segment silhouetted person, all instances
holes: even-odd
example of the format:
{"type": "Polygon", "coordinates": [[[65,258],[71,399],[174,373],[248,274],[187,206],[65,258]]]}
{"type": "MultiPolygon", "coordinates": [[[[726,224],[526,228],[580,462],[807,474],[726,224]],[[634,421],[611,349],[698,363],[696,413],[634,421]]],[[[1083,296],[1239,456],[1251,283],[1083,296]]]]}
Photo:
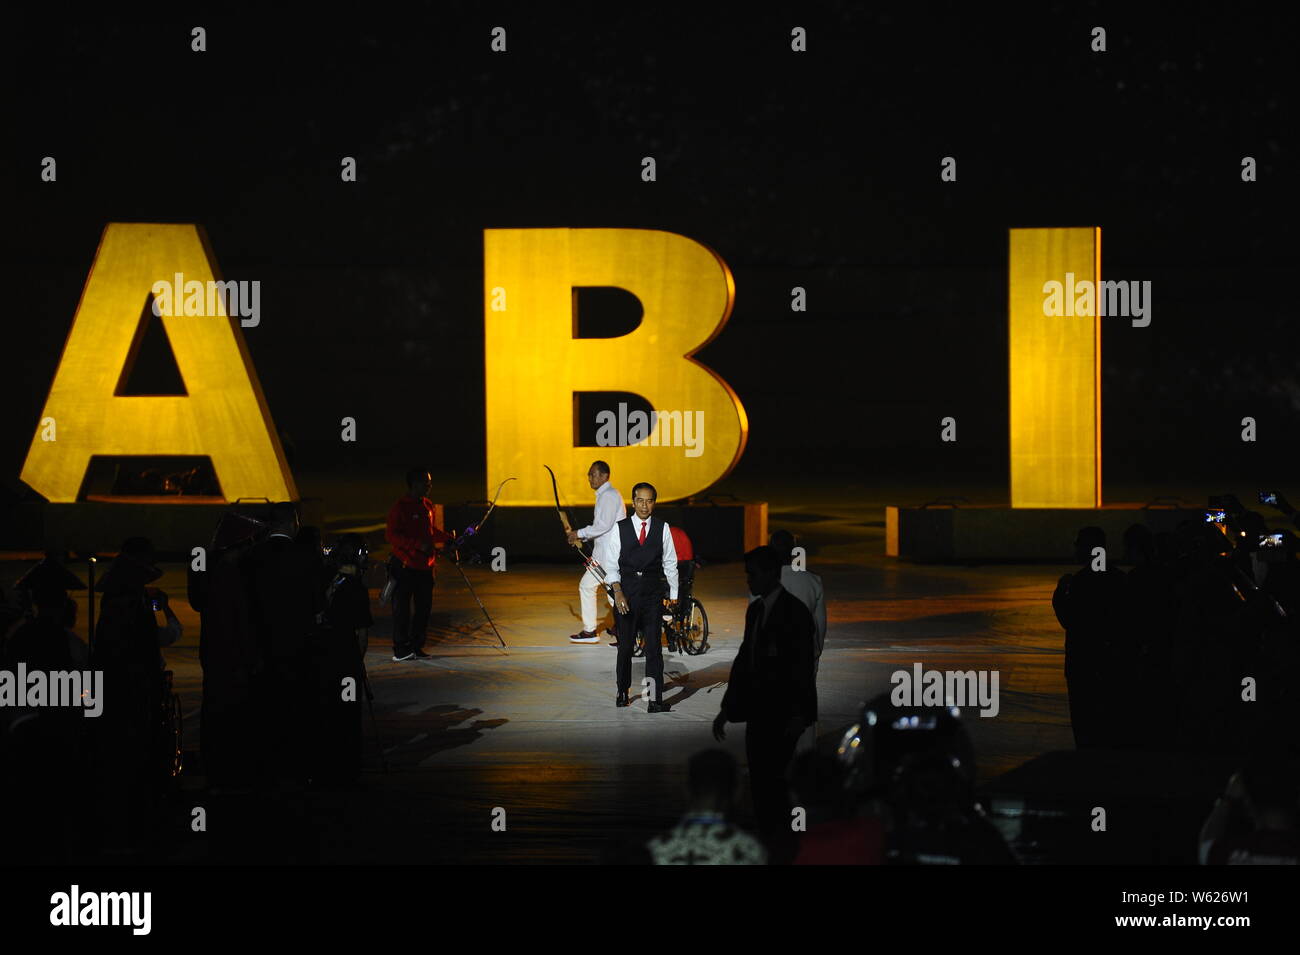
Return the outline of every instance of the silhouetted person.
{"type": "Polygon", "coordinates": [[[715,739],[724,739],[726,722],[745,722],[751,794],[760,831],[766,839],[789,840],[791,815],[784,775],[800,734],[817,719],[817,699],[814,668],[815,646],[815,623],[806,606],[780,585],[781,559],[771,547],[763,546],[746,553],[745,566],[749,591],[760,599],[751,602],[746,614],[744,638],[732,666],[728,687],[713,728],[715,739]]]}
{"type": "Polygon", "coordinates": [[[688,780],[689,802],[686,813],[672,830],[649,841],[647,848],[657,865],[761,865],[767,862],[767,853],[759,841],[735,825],[731,819],[737,783],[737,768],[734,759],[722,749],[710,749],[694,754],[688,762],[688,780]]]}
{"type": "Polygon", "coordinates": [[[397,586],[392,596],[393,662],[403,662],[429,657],[424,648],[435,583],[436,548],[455,539],[434,524],[434,506],[428,498],[433,480],[428,469],[416,468],[407,472],[408,493],[395,502],[387,515],[386,534],[393,556],[391,569],[397,586]]]}
{"type": "MultiPolygon", "coordinates": [[[[815,644],[814,675],[818,672],[820,659],[824,646],[827,629],[827,612],[822,579],[819,575],[806,570],[796,570],[792,565],[794,556],[795,538],[788,530],[777,530],[770,537],[770,544],[782,560],[781,585],[804,603],[812,615],[815,626],[815,644]]],[[[806,751],[815,745],[818,727],[815,722],[800,738],[797,748],[806,751]]]]}
{"type": "MultiPolygon", "coordinates": [[[[72,853],[85,847],[78,804],[89,796],[89,730],[96,720],[87,718],[83,706],[4,707],[0,707],[0,778],[7,781],[0,789],[0,818],[6,821],[5,849],[0,852],[10,863],[43,864],[67,862],[72,853]]],[[[73,632],[78,608],[66,591],[84,589],[86,585],[56,561],[47,557],[18,581],[18,588],[34,613],[15,622],[0,646],[0,669],[16,675],[21,663],[29,674],[42,670],[50,680],[53,673],[88,669],[88,648],[73,632]]],[[[95,687],[82,685],[90,693],[95,687]]]]}
{"type": "Polygon", "coordinates": [[[32,616],[19,618],[2,642],[0,661],[4,669],[12,670],[18,662],[24,662],[29,669],[52,670],[84,669],[88,664],[89,655],[86,645],[72,631],[76,616],[76,605],[67,594],[68,590],[84,590],[86,585],[57,561],[46,557],[18,581],[18,589],[26,594],[33,611],[32,616]]]}
{"type": "Polygon", "coordinates": [[[1109,707],[1115,705],[1107,689],[1110,679],[1109,666],[1114,654],[1114,646],[1122,631],[1121,617],[1124,605],[1123,575],[1111,567],[1105,555],[1105,534],[1099,527],[1085,527],[1077,534],[1074,555],[1084,565],[1077,573],[1062,575],[1052,598],[1053,608],[1059,622],[1066,632],[1064,669],[1068,692],[1071,722],[1077,748],[1104,746],[1111,742],[1113,714],[1109,707]]]}
{"type": "Polygon", "coordinates": [[[266,768],[280,779],[305,780],[315,696],[309,653],[317,616],[324,608],[321,563],[294,540],[299,529],[296,508],[288,502],[272,505],[267,537],[252,548],[246,556],[243,570],[249,586],[249,616],[262,662],[259,698],[260,736],[271,748],[266,754],[272,765],[266,768]]]}
{"type": "Polygon", "coordinates": [[[161,576],[150,541],[139,537],[128,539],[98,585],[102,597],[92,653],[92,665],[104,673],[104,712],[94,726],[100,737],[96,752],[106,783],[104,807],[109,851],[137,850],[156,821],[154,816],[166,779],[163,715],[165,662],[161,650],[181,637],[181,626],[162,591],[147,585],[161,576]],[[163,612],[166,624],[158,624],[157,612],[163,612]]]}
{"type": "Polygon", "coordinates": [[[798,598],[809,610],[814,620],[816,641],[815,650],[814,673],[818,669],[820,656],[823,651],[827,629],[827,614],[822,577],[810,571],[794,569],[792,565],[795,538],[788,530],[777,530],[770,535],[770,544],[782,561],[780,581],[782,587],[798,598]]]}
{"type": "Polygon", "coordinates": [[[348,533],[335,541],[325,565],[330,579],[325,594],[325,608],[315,639],[315,654],[318,724],[312,779],[321,783],[346,784],[355,780],[361,770],[363,695],[369,691],[363,664],[369,626],[373,623],[364,577],[369,553],[360,534],[348,533]]]}
{"type": "Polygon", "coordinates": [[[1160,560],[1156,536],[1144,524],[1133,524],[1124,532],[1125,558],[1131,569],[1123,576],[1124,603],[1116,650],[1106,674],[1112,685],[1129,673],[1146,691],[1126,701],[1125,709],[1134,716],[1128,723],[1128,730],[1112,733],[1111,745],[1139,748],[1169,748],[1174,728],[1169,718],[1176,712],[1177,700],[1171,678],[1173,629],[1176,613],[1172,569],[1160,560]]]}
{"type": "Polygon", "coordinates": [[[205,773],[211,785],[244,787],[257,775],[256,752],[258,745],[256,690],[262,662],[250,614],[250,597],[241,564],[265,529],[265,523],[232,512],[225,515],[219,524],[210,547],[205,571],[189,573],[189,603],[200,615],[199,657],[203,673],[203,699],[200,713],[201,753],[205,773]]]}
{"type": "Polygon", "coordinates": [[[1241,573],[1230,558],[1231,542],[1214,523],[1199,523],[1181,534],[1182,551],[1175,584],[1176,608],[1170,680],[1178,696],[1176,719],[1178,748],[1199,751],[1224,751],[1231,747],[1232,730],[1230,710],[1238,708],[1241,693],[1237,630],[1248,614],[1247,597],[1257,606],[1266,599],[1246,574],[1241,573]]]}

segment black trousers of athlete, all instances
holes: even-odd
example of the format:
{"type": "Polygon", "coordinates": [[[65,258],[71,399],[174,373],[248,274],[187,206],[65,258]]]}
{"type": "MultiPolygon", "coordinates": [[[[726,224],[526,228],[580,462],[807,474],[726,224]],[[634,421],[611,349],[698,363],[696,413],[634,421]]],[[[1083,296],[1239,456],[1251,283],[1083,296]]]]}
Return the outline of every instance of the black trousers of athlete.
{"type": "Polygon", "coordinates": [[[631,662],[638,631],[643,635],[645,652],[646,676],[655,681],[649,700],[662,702],[663,664],[661,642],[663,605],[661,592],[656,588],[646,588],[654,592],[628,593],[625,582],[624,595],[628,602],[630,612],[626,614],[616,613],[617,653],[616,676],[616,689],[621,692],[629,690],[631,682],[631,662]]]}
{"type": "Polygon", "coordinates": [[[432,569],[401,568],[396,574],[396,585],[393,596],[393,632],[394,656],[401,657],[424,648],[434,586],[434,574],[432,569]]]}

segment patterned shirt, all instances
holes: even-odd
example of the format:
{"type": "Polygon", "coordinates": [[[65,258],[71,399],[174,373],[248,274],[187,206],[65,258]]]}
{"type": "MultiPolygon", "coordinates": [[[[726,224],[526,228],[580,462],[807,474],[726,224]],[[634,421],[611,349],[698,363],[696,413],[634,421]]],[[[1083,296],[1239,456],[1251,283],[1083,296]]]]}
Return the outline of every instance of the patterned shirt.
{"type": "Polygon", "coordinates": [[[767,852],[757,839],[718,816],[687,816],[672,831],[649,840],[647,847],[656,865],[767,865],[767,852]]]}

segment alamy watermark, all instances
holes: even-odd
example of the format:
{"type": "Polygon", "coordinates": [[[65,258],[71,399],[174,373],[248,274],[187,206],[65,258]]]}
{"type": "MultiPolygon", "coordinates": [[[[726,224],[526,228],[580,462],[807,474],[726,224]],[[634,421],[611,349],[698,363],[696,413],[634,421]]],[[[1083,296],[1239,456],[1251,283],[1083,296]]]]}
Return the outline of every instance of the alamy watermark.
{"type": "Polygon", "coordinates": [[[596,444],[602,447],[641,445],[652,447],[682,447],[686,457],[698,457],[703,453],[704,431],[704,414],[703,410],[689,411],[628,411],[627,402],[620,402],[617,410],[603,409],[596,414],[596,444]]]}
{"type": "Polygon", "coordinates": [[[103,707],[103,671],[58,671],[28,670],[25,663],[19,662],[16,671],[0,670],[0,707],[29,708],[84,708],[83,716],[89,718],[100,717],[103,707]]]}
{"type": "Polygon", "coordinates": [[[241,327],[256,327],[260,322],[260,281],[185,281],[183,273],[177,272],[172,281],[158,279],[151,287],[153,298],[153,313],[156,317],[195,316],[221,316],[239,317],[241,327]]]}
{"type": "Polygon", "coordinates": [[[72,884],[68,892],[57,892],[51,895],[50,925],[58,927],[94,926],[131,926],[133,935],[148,935],[151,931],[152,892],[146,891],[103,892],[82,892],[78,884],[72,884]]]}
{"type": "Polygon", "coordinates": [[[921,663],[916,662],[911,670],[898,670],[891,673],[890,682],[895,685],[890,696],[891,702],[895,707],[918,706],[933,707],[954,706],[959,707],[978,706],[980,717],[996,717],[1000,709],[999,694],[999,671],[954,671],[924,670],[921,663]]]}
{"type": "Polygon", "coordinates": [[[1044,300],[1043,315],[1051,317],[1070,316],[1091,317],[1131,317],[1133,327],[1147,327],[1151,320],[1151,281],[1103,281],[1098,284],[1088,279],[1076,282],[1074,272],[1066,272],[1064,283],[1054,280],[1047,281],[1043,287],[1044,300]]]}

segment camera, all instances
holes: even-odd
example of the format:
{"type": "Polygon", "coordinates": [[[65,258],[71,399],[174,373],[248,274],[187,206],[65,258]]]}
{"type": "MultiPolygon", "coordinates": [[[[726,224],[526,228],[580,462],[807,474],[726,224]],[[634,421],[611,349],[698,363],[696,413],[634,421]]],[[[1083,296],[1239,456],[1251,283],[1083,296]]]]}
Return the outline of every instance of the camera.
{"type": "Polygon", "coordinates": [[[1277,492],[1273,492],[1259,491],[1259,503],[1277,506],[1277,492]]]}
{"type": "Polygon", "coordinates": [[[1222,525],[1226,523],[1227,511],[1221,507],[1213,507],[1205,510],[1205,522],[1222,525]]]}

